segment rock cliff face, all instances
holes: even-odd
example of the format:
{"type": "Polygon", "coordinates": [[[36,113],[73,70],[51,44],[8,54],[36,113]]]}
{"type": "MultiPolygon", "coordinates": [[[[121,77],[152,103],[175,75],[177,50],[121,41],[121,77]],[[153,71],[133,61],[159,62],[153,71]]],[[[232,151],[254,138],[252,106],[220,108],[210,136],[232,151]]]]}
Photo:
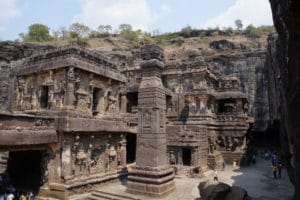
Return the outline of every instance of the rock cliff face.
{"type": "Polygon", "coordinates": [[[300,125],[299,121],[300,105],[300,58],[299,54],[300,48],[300,2],[296,0],[270,0],[273,16],[274,23],[278,33],[278,40],[274,40],[274,38],[270,38],[269,47],[269,73],[271,81],[269,85],[270,89],[270,107],[271,119],[274,121],[280,119],[281,131],[281,141],[284,146],[288,162],[290,166],[289,172],[291,179],[295,186],[295,199],[300,199],[300,125]]]}
{"type": "Polygon", "coordinates": [[[0,62],[4,62],[2,61],[9,62],[15,60],[21,59],[28,56],[32,55],[35,51],[46,50],[53,48],[53,46],[49,45],[41,45],[32,43],[28,43],[24,44],[22,43],[12,42],[6,41],[8,42],[0,42],[0,62]]]}
{"type": "Polygon", "coordinates": [[[242,52],[235,52],[228,54],[218,55],[212,58],[212,60],[223,73],[228,74],[235,74],[241,81],[241,85],[242,91],[246,93],[249,103],[249,114],[255,118],[255,122],[252,131],[262,132],[267,130],[269,121],[269,117],[268,86],[267,68],[266,61],[266,53],[265,49],[261,50],[258,50],[242,52]]]}

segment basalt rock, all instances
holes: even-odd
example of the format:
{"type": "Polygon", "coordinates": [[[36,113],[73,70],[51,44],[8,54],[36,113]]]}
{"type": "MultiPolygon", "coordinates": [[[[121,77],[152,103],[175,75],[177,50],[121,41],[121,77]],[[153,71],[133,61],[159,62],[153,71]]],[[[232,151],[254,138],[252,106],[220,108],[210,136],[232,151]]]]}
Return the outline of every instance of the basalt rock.
{"type": "Polygon", "coordinates": [[[25,57],[31,56],[33,53],[42,50],[47,50],[52,49],[55,47],[51,45],[44,45],[32,43],[22,43],[6,41],[4,42],[0,42],[0,62],[3,61],[7,62],[24,58],[25,57]]]}
{"type": "Polygon", "coordinates": [[[200,191],[201,200],[244,200],[248,198],[247,191],[244,189],[240,187],[236,186],[231,186],[222,182],[220,182],[216,183],[208,180],[203,182],[202,182],[198,185],[199,193],[200,191]]]}
{"type": "Polygon", "coordinates": [[[300,138],[299,134],[300,128],[299,122],[300,104],[300,67],[299,69],[300,61],[299,53],[300,49],[300,11],[300,2],[295,0],[270,0],[273,16],[274,24],[278,33],[278,40],[270,40],[269,45],[269,59],[270,63],[269,68],[269,74],[273,84],[270,84],[270,103],[272,118],[273,122],[280,119],[281,133],[281,142],[284,149],[284,155],[287,160],[288,170],[291,179],[295,186],[295,199],[300,199],[300,138]]]}

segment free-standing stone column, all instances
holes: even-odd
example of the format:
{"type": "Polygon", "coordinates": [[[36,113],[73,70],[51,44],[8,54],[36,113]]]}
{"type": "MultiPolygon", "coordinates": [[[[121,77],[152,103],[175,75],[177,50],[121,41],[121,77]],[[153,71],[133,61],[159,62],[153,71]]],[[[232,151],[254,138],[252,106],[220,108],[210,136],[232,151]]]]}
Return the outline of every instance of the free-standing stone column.
{"type": "Polygon", "coordinates": [[[164,68],[163,59],[163,51],[160,47],[153,45],[148,45],[141,49],[141,57],[145,60],[141,63],[142,79],[139,90],[138,103],[138,122],[139,128],[137,138],[136,165],[130,167],[127,186],[127,192],[137,194],[143,194],[148,196],[159,197],[165,196],[175,189],[173,168],[171,168],[168,162],[167,157],[166,135],[165,126],[166,98],[164,88],[161,79],[161,74],[164,68]]]}

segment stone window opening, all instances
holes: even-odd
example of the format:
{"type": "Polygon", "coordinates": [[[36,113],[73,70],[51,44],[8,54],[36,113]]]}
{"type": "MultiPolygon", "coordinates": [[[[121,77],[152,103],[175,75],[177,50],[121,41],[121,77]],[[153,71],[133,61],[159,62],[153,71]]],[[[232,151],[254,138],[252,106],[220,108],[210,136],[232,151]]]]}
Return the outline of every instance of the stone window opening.
{"type": "Polygon", "coordinates": [[[93,100],[92,105],[92,109],[93,115],[94,115],[98,114],[99,110],[100,109],[96,109],[99,107],[99,101],[102,94],[102,89],[100,88],[93,88],[93,92],[92,99],[93,100]]]}
{"type": "Polygon", "coordinates": [[[42,86],[41,89],[40,103],[40,107],[43,108],[48,108],[49,100],[49,87],[47,86],[42,86]]]}
{"type": "Polygon", "coordinates": [[[131,93],[127,93],[126,98],[127,96],[127,112],[131,113],[135,113],[137,112],[138,100],[138,92],[129,92],[131,93]]]}
{"type": "Polygon", "coordinates": [[[236,103],[235,99],[222,99],[224,100],[220,100],[218,104],[218,113],[231,113],[236,111],[236,103]]]}

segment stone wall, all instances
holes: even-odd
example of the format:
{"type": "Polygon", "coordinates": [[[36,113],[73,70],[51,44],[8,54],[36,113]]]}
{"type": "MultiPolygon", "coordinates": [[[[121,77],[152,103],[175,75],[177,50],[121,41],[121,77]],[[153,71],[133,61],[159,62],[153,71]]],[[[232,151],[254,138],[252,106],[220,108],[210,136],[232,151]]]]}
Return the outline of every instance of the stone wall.
{"type": "Polygon", "coordinates": [[[270,77],[273,81],[271,85],[270,84],[271,97],[276,97],[274,100],[270,98],[270,103],[273,116],[272,119],[280,119],[281,131],[281,144],[285,147],[284,152],[286,157],[289,175],[295,186],[295,199],[300,199],[300,139],[299,135],[300,129],[299,123],[300,103],[300,67],[300,59],[299,55],[300,47],[300,2],[295,0],[270,0],[273,16],[274,24],[278,33],[278,41],[270,41],[269,49],[270,61],[270,77]],[[279,99],[280,105],[275,101],[279,99]],[[281,113],[278,116],[277,113],[281,113]]]}
{"type": "Polygon", "coordinates": [[[3,111],[8,111],[9,109],[11,99],[10,90],[12,81],[11,80],[10,73],[10,69],[11,69],[10,65],[3,62],[0,62],[0,112],[3,111]]]}
{"type": "Polygon", "coordinates": [[[4,173],[6,171],[8,156],[8,152],[1,152],[0,155],[0,173],[4,173]]]}

